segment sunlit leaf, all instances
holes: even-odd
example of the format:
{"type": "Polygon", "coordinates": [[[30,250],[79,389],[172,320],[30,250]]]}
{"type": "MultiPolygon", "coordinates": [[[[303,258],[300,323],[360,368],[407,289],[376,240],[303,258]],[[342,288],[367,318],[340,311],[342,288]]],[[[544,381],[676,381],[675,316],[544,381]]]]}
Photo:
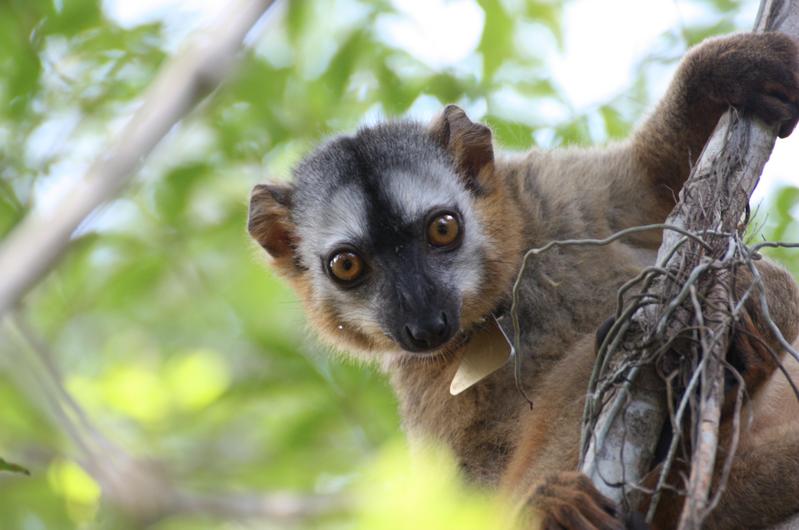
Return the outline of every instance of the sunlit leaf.
{"type": "Polygon", "coordinates": [[[534,1],[526,2],[527,9],[526,13],[531,19],[544,25],[551,31],[559,46],[563,47],[562,10],[562,2],[555,0],[544,0],[542,1],[534,1]]]}
{"type": "Polygon", "coordinates": [[[483,56],[484,80],[489,81],[497,69],[501,66],[502,62],[513,55],[513,45],[514,25],[512,16],[508,13],[500,0],[479,0],[479,4],[485,10],[485,21],[482,36],[478,48],[483,56]]]}
{"type": "Polygon", "coordinates": [[[452,456],[445,451],[431,446],[412,455],[400,443],[387,447],[370,467],[360,482],[361,507],[356,526],[357,530],[414,530],[424,528],[449,528],[463,530],[482,530],[489,528],[500,530],[510,530],[515,527],[512,517],[514,509],[499,498],[493,498],[462,485],[452,456]]]}
{"type": "Polygon", "coordinates": [[[512,149],[525,149],[530,147],[533,142],[532,134],[534,129],[527,125],[521,123],[508,121],[494,116],[490,116],[485,120],[491,128],[498,144],[505,148],[512,149]]]}
{"type": "Polygon", "coordinates": [[[218,399],[229,385],[230,379],[227,366],[216,352],[200,350],[170,360],[166,368],[165,378],[169,385],[170,396],[177,406],[188,411],[201,409],[218,399]]]}

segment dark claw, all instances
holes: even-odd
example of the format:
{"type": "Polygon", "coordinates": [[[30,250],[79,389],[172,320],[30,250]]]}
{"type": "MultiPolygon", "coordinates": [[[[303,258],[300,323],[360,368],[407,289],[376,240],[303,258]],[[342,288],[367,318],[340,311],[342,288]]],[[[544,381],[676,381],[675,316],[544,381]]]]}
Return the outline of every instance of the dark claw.
{"type": "Polygon", "coordinates": [[[790,120],[783,123],[780,128],[779,135],[780,138],[784,138],[788,137],[792,133],[796,126],[799,121],[799,113],[790,120]]]}
{"type": "Polygon", "coordinates": [[[650,525],[646,521],[644,515],[638,512],[630,512],[625,518],[625,530],[650,530],[650,525]]]}
{"type": "Polygon", "coordinates": [[[543,515],[542,528],[585,530],[622,530],[626,528],[625,521],[614,503],[599,492],[584,474],[577,472],[561,472],[550,476],[535,488],[529,502],[543,515]]]}
{"type": "Polygon", "coordinates": [[[598,353],[601,346],[605,338],[612,327],[615,323],[615,316],[611,316],[602,323],[598,328],[595,335],[595,353],[598,353]]]}

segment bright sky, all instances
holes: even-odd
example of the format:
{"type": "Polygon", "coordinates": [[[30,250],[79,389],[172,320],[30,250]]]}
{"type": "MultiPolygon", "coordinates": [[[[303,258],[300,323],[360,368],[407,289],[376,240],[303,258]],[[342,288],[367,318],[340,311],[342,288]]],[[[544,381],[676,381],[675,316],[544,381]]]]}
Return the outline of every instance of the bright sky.
{"type": "MultiPolygon", "coordinates": [[[[651,48],[657,37],[669,28],[701,19],[706,15],[701,9],[679,0],[573,0],[567,4],[565,15],[565,46],[562,53],[552,46],[541,49],[542,56],[546,58],[554,79],[567,95],[575,109],[583,109],[621,93],[632,83],[636,62],[651,48]]],[[[392,0],[401,15],[380,19],[378,28],[388,41],[404,48],[432,67],[463,67],[464,60],[478,45],[484,16],[482,11],[473,0],[392,0]],[[442,19],[452,23],[441,24],[442,19]]],[[[193,29],[213,22],[228,1],[219,0],[105,0],[104,4],[108,13],[122,24],[133,25],[157,19],[165,22],[172,31],[172,41],[175,46],[193,29]]],[[[799,132],[790,138],[778,142],[754,198],[756,203],[781,182],[799,186],[799,132]]],[[[754,18],[759,1],[747,0],[739,18],[742,27],[746,27],[754,18]]],[[[669,78],[664,76],[662,91],[669,78]]]]}

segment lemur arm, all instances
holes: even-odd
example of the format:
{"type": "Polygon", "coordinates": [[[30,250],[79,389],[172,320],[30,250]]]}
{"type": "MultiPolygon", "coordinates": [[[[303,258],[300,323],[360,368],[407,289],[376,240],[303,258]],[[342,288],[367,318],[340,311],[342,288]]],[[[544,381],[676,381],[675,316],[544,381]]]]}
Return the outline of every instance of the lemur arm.
{"type": "MultiPolygon", "coordinates": [[[[539,242],[570,237],[603,237],[628,227],[662,222],[673,207],[684,182],[723,112],[731,105],[742,112],[756,115],[769,123],[779,124],[781,137],[789,134],[799,118],[799,53],[796,42],[779,33],[747,33],[708,40],[692,50],[681,63],[665,95],[655,110],[634,133],[628,141],[601,149],[594,148],[584,149],[574,148],[545,151],[534,149],[524,157],[508,164],[509,180],[527,218],[532,220],[539,242]]],[[[653,232],[627,239],[632,245],[655,250],[660,244],[659,233],[653,232]]]]}
{"type": "Polygon", "coordinates": [[[653,214],[662,219],[670,211],[683,184],[723,112],[730,106],[742,112],[753,114],[770,124],[779,124],[781,138],[789,135],[799,119],[796,103],[799,98],[799,55],[796,42],[780,33],[745,33],[706,41],[689,52],[680,65],[666,94],[653,113],[634,134],[629,147],[634,172],[632,186],[637,186],[640,178],[644,178],[661,207],[653,214]]]}

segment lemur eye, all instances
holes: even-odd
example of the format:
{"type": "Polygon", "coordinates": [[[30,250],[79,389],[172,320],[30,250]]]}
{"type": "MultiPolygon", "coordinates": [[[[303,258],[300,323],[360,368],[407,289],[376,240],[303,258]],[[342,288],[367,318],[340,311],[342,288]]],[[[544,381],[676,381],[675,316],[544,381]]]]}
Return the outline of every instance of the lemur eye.
{"type": "Polygon", "coordinates": [[[328,269],[331,275],[337,280],[345,283],[349,283],[358,279],[364,273],[364,266],[363,261],[360,256],[350,250],[340,250],[332,254],[328,261],[328,269]]]}
{"type": "Polygon", "coordinates": [[[459,239],[461,232],[458,220],[455,214],[448,212],[443,212],[432,218],[428,225],[427,232],[427,237],[430,244],[436,247],[444,247],[454,245],[459,239]]]}

